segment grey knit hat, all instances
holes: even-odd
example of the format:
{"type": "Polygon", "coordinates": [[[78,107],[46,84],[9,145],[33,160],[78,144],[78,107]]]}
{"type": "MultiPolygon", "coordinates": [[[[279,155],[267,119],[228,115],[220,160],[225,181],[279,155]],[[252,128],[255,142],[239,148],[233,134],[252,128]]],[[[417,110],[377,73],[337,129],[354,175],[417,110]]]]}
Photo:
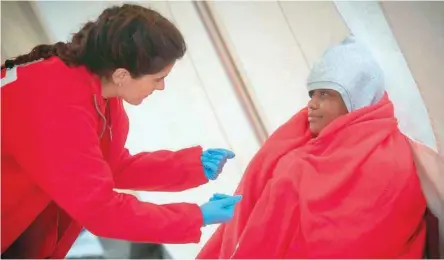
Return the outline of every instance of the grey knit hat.
{"type": "Polygon", "coordinates": [[[320,60],[316,62],[311,71],[307,81],[307,85],[308,91],[319,89],[331,89],[339,92],[349,112],[377,103],[384,95],[385,90],[383,72],[369,50],[363,44],[358,42],[354,36],[350,36],[341,43],[330,48],[325,52],[320,60]]]}

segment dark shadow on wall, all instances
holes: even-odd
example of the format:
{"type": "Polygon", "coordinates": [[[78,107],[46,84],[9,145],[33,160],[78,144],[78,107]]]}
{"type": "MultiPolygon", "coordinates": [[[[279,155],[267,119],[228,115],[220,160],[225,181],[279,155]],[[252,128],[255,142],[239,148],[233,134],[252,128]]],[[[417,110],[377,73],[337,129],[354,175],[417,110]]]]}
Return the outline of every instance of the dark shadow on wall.
{"type": "Polygon", "coordinates": [[[11,58],[18,55],[30,52],[33,47],[40,44],[49,43],[49,38],[45,31],[32,6],[32,3],[28,1],[1,1],[1,56],[2,64],[5,59],[11,58]]]}
{"type": "Polygon", "coordinates": [[[143,243],[131,243],[126,241],[107,239],[100,238],[100,242],[104,250],[104,254],[93,254],[85,253],[85,254],[68,257],[66,259],[171,259],[170,255],[166,251],[163,245],[143,243]]]}
{"type": "Polygon", "coordinates": [[[172,259],[170,255],[167,252],[164,246],[160,244],[140,243],[133,243],[123,240],[111,239],[98,237],[87,231],[83,230],[77,239],[67,256],[66,259],[172,259]]]}

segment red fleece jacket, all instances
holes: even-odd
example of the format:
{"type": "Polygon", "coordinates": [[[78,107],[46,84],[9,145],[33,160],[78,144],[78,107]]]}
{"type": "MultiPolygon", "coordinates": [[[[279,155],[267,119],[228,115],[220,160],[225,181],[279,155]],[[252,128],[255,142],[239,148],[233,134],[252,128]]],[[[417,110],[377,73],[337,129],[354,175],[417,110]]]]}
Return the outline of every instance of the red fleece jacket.
{"type": "Polygon", "coordinates": [[[120,99],[109,99],[107,104],[101,97],[100,80],[83,67],[69,68],[57,56],[46,60],[2,71],[1,106],[1,188],[2,192],[1,219],[2,257],[13,256],[20,258],[64,258],[83,226],[98,236],[134,241],[160,243],[181,243],[198,242],[201,236],[202,216],[198,205],[184,203],[170,204],[161,206],[138,201],[134,196],[118,193],[112,189],[140,189],[158,191],[179,191],[198,186],[207,182],[200,159],[202,150],[199,146],[175,152],[162,151],[132,155],[124,147],[128,132],[128,119],[120,99]]]}

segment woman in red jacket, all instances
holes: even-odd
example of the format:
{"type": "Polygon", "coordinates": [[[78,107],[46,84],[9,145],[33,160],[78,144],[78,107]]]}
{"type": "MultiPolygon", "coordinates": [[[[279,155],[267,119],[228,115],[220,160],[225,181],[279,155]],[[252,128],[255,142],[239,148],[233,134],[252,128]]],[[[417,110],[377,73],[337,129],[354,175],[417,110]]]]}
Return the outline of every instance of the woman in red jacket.
{"type": "Polygon", "coordinates": [[[229,150],[213,149],[203,152],[200,147],[187,148],[176,152],[162,151],[132,155],[124,147],[128,132],[128,119],[123,107],[122,100],[137,106],[155,90],[163,90],[165,78],[171,70],[176,60],[183,56],[186,49],[183,37],[174,25],[155,11],[140,6],[126,5],[106,9],[97,20],[86,23],[70,42],[37,46],[28,54],[6,61],[1,71],[2,77],[1,182],[2,194],[1,217],[2,258],[64,258],[83,226],[98,236],[142,242],[163,243],[190,243],[200,241],[202,225],[226,222],[232,218],[234,205],[240,200],[239,196],[208,202],[200,207],[194,204],[180,203],[160,206],[141,202],[131,195],[118,193],[114,189],[127,189],[165,191],[179,191],[199,186],[217,177],[227,159],[235,157],[229,150]]]}

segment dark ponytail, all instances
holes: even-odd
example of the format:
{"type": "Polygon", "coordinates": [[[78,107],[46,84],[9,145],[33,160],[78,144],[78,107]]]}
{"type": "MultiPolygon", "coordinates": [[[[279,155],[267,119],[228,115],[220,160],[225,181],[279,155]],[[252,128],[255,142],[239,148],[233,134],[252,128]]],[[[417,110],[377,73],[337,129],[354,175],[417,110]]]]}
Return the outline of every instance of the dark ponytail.
{"type": "Polygon", "coordinates": [[[80,31],[74,34],[71,40],[67,43],[59,42],[53,45],[37,45],[30,53],[5,61],[1,68],[8,68],[42,59],[58,56],[67,66],[85,66],[92,72],[100,76],[108,76],[114,70],[118,68],[125,68],[135,77],[148,74],[155,74],[178,59],[182,58],[186,50],[186,45],[182,35],[174,25],[156,11],[138,5],[128,4],[123,5],[111,7],[104,10],[97,20],[86,23],[80,31]]]}
{"type": "Polygon", "coordinates": [[[18,56],[13,59],[6,60],[4,64],[1,67],[1,69],[8,68],[12,68],[19,65],[35,61],[42,59],[46,59],[52,56],[58,56],[63,53],[66,49],[66,44],[62,42],[59,42],[53,45],[48,45],[44,44],[34,47],[30,53],[18,56]]]}

